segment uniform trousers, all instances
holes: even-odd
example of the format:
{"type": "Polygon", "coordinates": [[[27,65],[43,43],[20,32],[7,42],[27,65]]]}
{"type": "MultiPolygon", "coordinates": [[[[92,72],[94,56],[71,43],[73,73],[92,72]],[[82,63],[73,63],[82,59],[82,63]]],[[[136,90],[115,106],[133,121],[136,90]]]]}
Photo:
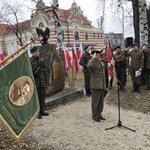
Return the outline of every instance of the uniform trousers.
{"type": "Polygon", "coordinates": [[[103,104],[104,100],[105,90],[103,89],[92,89],[92,101],[91,105],[92,109],[92,115],[95,116],[100,116],[103,110],[103,104]]]}
{"type": "Polygon", "coordinates": [[[37,88],[37,92],[39,100],[40,108],[40,112],[43,112],[44,110],[45,103],[46,93],[46,87],[37,87],[36,90],[37,88]]]}

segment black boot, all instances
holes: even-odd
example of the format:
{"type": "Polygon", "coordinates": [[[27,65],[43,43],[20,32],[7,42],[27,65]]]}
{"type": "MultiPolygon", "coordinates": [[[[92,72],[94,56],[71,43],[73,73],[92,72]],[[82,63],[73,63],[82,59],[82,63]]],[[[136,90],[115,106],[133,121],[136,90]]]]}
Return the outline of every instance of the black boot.
{"type": "Polygon", "coordinates": [[[50,114],[44,111],[44,106],[45,105],[41,106],[40,110],[40,114],[43,116],[48,116],[50,114]]]}
{"type": "Polygon", "coordinates": [[[92,94],[91,89],[89,87],[88,92],[91,96],[92,94]]]}
{"type": "Polygon", "coordinates": [[[89,93],[89,89],[85,89],[86,93],[86,96],[89,97],[90,97],[91,94],[89,93]]]}
{"type": "Polygon", "coordinates": [[[47,116],[50,114],[44,111],[39,112],[42,114],[40,115],[47,116]]]}
{"type": "Polygon", "coordinates": [[[133,90],[130,91],[132,92],[136,92],[137,91],[137,87],[136,83],[133,83],[133,90]]]}
{"type": "Polygon", "coordinates": [[[101,115],[100,115],[97,117],[101,120],[107,120],[101,115]]]}
{"type": "Polygon", "coordinates": [[[140,84],[135,85],[137,86],[137,93],[140,93],[140,84]]]}
{"type": "Polygon", "coordinates": [[[39,115],[37,117],[38,119],[42,119],[42,114],[40,112],[39,115]]]}
{"type": "Polygon", "coordinates": [[[95,115],[92,117],[94,121],[98,122],[102,122],[101,121],[98,116],[95,115]]]}

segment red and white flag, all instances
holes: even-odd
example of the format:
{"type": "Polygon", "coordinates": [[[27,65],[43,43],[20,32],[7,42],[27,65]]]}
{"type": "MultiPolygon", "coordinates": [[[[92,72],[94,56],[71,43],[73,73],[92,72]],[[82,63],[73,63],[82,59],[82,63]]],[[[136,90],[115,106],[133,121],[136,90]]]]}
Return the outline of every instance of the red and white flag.
{"type": "Polygon", "coordinates": [[[66,46],[63,42],[62,44],[63,55],[65,62],[65,66],[68,71],[72,68],[71,59],[70,55],[67,48],[66,47],[66,46]]]}
{"type": "Polygon", "coordinates": [[[110,44],[110,43],[108,40],[106,47],[106,54],[107,60],[111,63],[108,63],[108,73],[109,81],[112,77],[113,73],[114,63],[115,63],[112,50],[110,44]]]}
{"type": "Polygon", "coordinates": [[[75,68],[76,74],[78,72],[79,68],[78,61],[78,57],[76,47],[75,41],[73,44],[72,54],[74,63],[73,63],[75,68]]]}
{"type": "Polygon", "coordinates": [[[2,49],[1,44],[0,47],[0,60],[1,62],[4,58],[3,50],[2,49]]]}
{"type": "Polygon", "coordinates": [[[81,42],[80,45],[78,52],[77,50],[78,59],[78,61],[81,57],[83,53],[83,46],[81,42]]]}

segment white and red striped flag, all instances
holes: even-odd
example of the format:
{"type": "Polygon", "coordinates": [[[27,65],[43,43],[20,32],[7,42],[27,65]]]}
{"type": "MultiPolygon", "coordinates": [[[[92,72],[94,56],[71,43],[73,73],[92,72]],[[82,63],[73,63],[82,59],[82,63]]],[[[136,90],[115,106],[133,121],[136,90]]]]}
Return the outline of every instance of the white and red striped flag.
{"type": "Polygon", "coordinates": [[[75,68],[76,74],[78,72],[79,68],[78,61],[78,57],[76,47],[75,41],[73,44],[72,54],[74,62],[74,64],[73,62],[75,68]]]}
{"type": "Polygon", "coordinates": [[[0,61],[2,61],[4,59],[4,55],[1,45],[0,46],[0,61]]]}
{"type": "Polygon", "coordinates": [[[113,73],[114,63],[115,63],[112,50],[110,44],[110,43],[108,40],[106,47],[106,54],[107,60],[111,63],[108,63],[108,73],[109,81],[112,77],[113,73]]]}
{"type": "Polygon", "coordinates": [[[83,46],[81,42],[80,45],[78,52],[77,50],[78,57],[78,61],[80,59],[83,53],[83,46]]]}
{"type": "Polygon", "coordinates": [[[65,66],[68,71],[72,68],[71,59],[70,55],[66,46],[63,42],[62,44],[63,55],[65,62],[65,66]]]}

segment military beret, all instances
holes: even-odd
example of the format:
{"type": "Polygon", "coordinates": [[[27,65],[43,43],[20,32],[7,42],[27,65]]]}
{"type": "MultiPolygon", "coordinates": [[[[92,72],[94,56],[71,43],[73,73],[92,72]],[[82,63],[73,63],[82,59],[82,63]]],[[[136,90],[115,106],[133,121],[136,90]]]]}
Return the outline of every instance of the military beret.
{"type": "Polygon", "coordinates": [[[35,52],[35,51],[39,49],[35,46],[33,46],[30,50],[30,52],[31,54],[35,52]]]}
{"type": "Polygon", "coordinates": [[[117,46],[116,48],[115,46],[115,51],[117,49],[121,49],[121,46],[117,46]]]}
{"type": "Polygon", "coordinates": [[[83,47],[83,49],[84,51],[90,46],[86,45],[83,47]]]}

